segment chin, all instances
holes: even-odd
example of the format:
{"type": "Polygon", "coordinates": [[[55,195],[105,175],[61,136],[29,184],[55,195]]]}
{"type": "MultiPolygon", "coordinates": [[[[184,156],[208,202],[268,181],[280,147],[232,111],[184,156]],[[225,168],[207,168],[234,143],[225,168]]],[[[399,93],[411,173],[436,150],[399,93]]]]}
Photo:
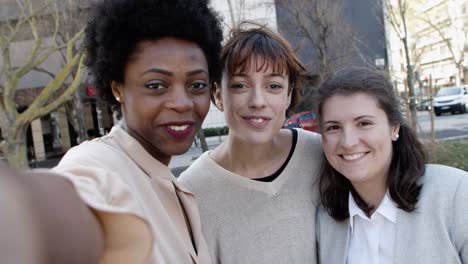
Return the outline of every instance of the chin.
{"type": "Polygon", "coordinates": [[[182,142],[184,143],[174,144],[168,149],[167,153],[169,153],[172,155],[180,155],[184,154],[190,149],[192,145],[190,141],[190,143],[188,143],[182,142]]]}

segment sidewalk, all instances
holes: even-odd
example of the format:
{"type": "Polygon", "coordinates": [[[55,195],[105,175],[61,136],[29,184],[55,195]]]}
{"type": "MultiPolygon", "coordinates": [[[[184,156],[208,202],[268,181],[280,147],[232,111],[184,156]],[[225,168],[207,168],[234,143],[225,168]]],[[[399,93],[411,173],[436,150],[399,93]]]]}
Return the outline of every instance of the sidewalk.
{"type": "MultiPolygon", "coordinates": [[[[195,160],[202,154],[201,148],[199,146],[197,147],[193,144],[189,151],[182,155],[173,156],[169,165],[174,174],[177,176],[191,164],[195,160]]],[[[32,167],[41,168],[51,168],[57,165],[60,160],[60,157],[57,157],[34,163],[32,167]]],[[[213,149],[217,146],[224,141],[227,136],[217,136],[213,137],[206,138],[209,149],[213,149]]]]}
{"type": "MultiPolygon", "coordinates": [[[[193,144],[189,151],[182,155],[173,156],[169,165],[174,174],[177,176],[202,154],[201,148],[199,146],[197,147],[193,144]]],[[[207,143],[210,150],[215,148],[225,140],[227,136],[217,136],[211,137],[206,138],[207,143]]]]}

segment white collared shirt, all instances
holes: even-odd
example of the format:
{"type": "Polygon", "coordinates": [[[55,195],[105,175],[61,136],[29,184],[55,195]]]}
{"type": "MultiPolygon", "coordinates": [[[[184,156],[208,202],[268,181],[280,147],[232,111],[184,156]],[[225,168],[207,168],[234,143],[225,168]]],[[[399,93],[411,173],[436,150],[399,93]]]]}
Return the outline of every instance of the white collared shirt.
{"type": "Polygon", "coordinates": [[[394,250],[395,232],[396,218],[398,209],[389,196],[388,191],[377,209],[369,219],[364,212],[358,207],[351,193],[349,193],[349,202],[348,202],[350,217],[350,236],[348,248],[347,261],[348,264],[389,264],[393,263],[394,250]]]}

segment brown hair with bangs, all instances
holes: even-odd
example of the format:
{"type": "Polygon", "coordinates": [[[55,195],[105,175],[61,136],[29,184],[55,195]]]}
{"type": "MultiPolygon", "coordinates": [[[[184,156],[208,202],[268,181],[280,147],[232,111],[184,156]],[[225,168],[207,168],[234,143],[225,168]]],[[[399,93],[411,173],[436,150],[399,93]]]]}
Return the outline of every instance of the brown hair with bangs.
{"type": "MultiPolygon", "coordinates": [[[[288,74],[289,78],[289,89],[288,93],[291,93],[291,102],[286,112],[288,117],[292,114],[294,110],[301,98],[303,81],[308,74],[304,65],[300,62],[290,44],[280,34],[276,33],[269,29],[264,25],[249,21],[245,21],[240,23],[237,27],[231,30],[229,37],[221,52],[221,61],[223,70],[230,74],[249,71],[252,66],[258,72],[262,70],[266,71],[269,67],[273,67],[273,71],[284,74],[288,74]],[[256,65],[251,65],[253,61],[256,65]]],[[[211,99],[216,104],[214,95],[216,90],[211,88],[211,99]]],[[[217,89],[222,89],[219,85],[217,89]]]]}

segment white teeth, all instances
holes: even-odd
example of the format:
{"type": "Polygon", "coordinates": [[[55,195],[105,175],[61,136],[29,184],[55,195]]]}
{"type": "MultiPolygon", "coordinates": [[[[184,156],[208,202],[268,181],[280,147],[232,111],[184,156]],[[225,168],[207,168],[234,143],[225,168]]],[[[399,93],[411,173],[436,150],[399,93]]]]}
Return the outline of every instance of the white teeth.
{"type": "Polygon", "coordinates": [[[355,154],[347,154],[349,155],[343,154],[342,156],[345,160],[349,160],[349,161],[358,159],[364,156],[366,154],[364,153],[359,153],[355,154]]]}
{"type": "Polygon", "coordinates": [[[250,120],[256,123],[262,123],[264,120],[265,119],[259,118],[253,118],[250,120]]]}
{"type": "Polygon", "coordinates": [[[190,126],[188,125],[185,125],[181,126],[169,126],[170,129],[176,131],[181,131],[185,130],[190,126]]]}

